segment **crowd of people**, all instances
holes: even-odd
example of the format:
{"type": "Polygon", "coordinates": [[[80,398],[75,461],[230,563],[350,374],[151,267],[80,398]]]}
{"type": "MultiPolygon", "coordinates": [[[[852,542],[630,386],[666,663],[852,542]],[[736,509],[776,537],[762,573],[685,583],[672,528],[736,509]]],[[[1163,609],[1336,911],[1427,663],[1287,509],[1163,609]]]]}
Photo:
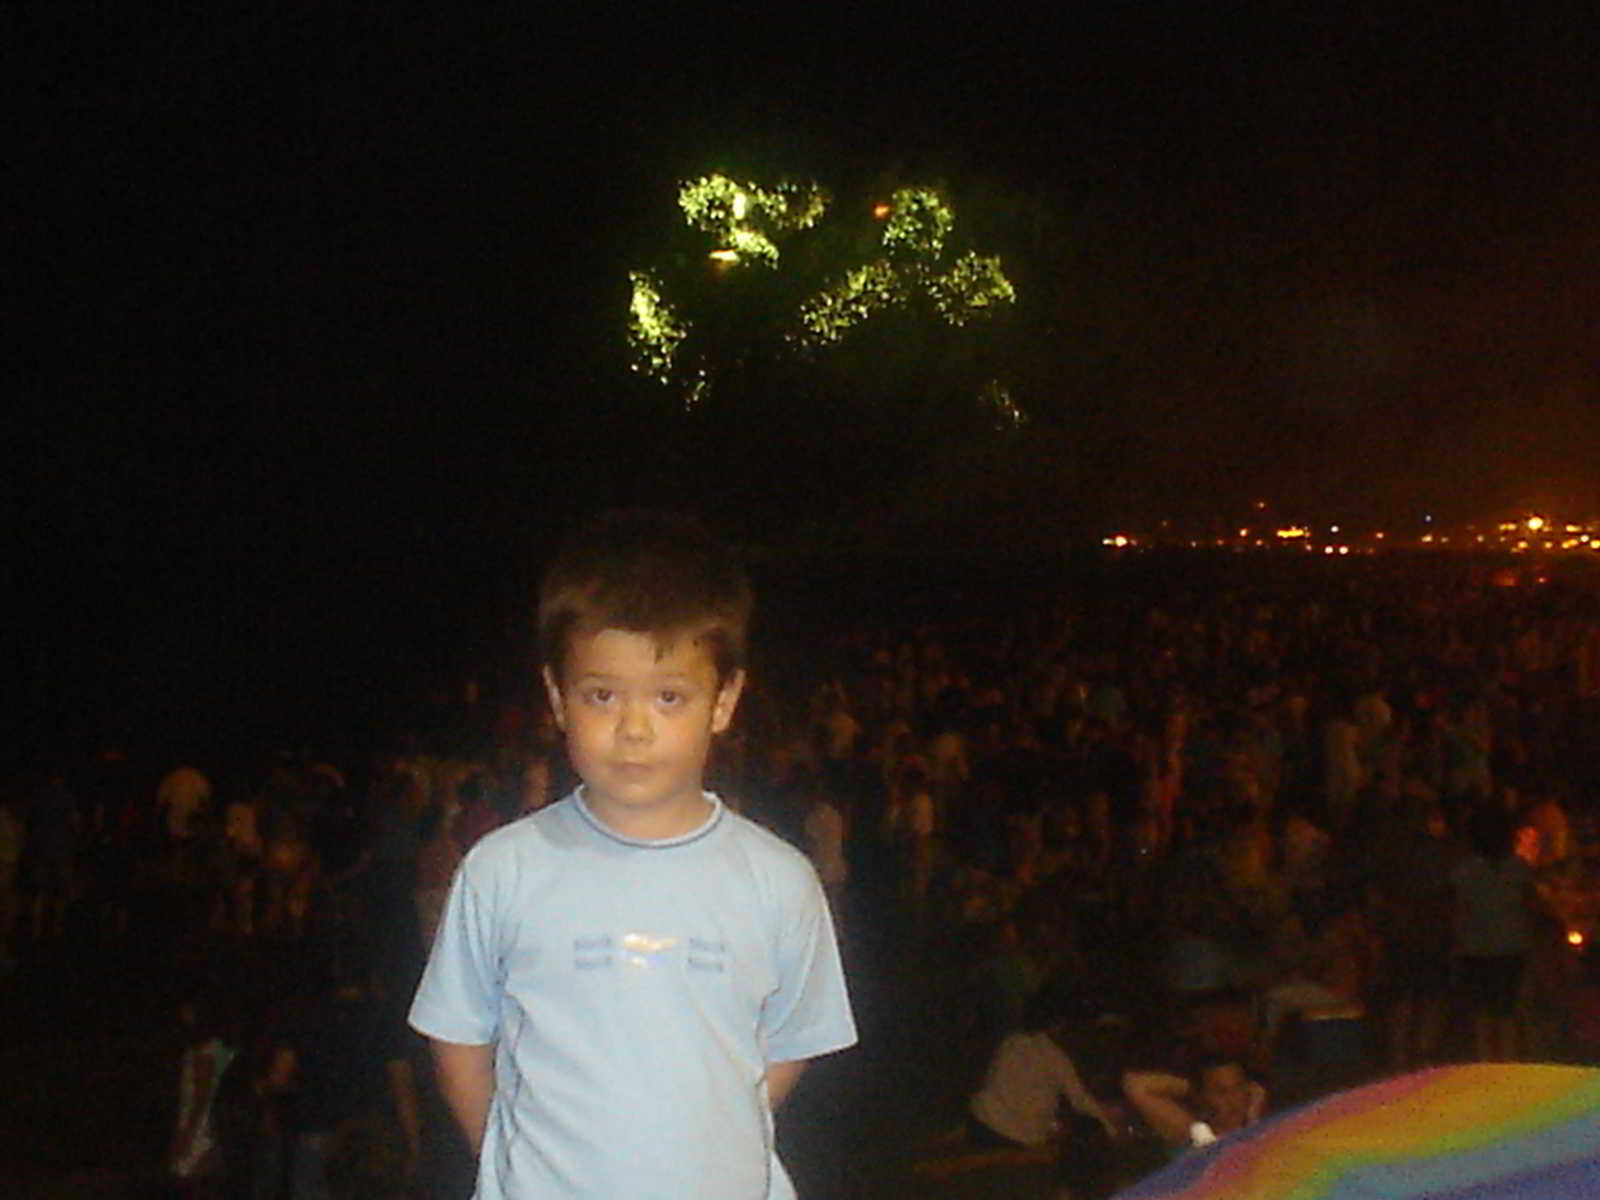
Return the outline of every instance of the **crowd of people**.
{"type": "MultiPolygon", "coordinates": [[[[966,1064],[971,1096],[919,1175],[924,1184],[1042,1152],[1059,1161],[1075,1196],[1102,1194],[1158,1157],[1284,1106],[1382,1074],[1467,1058],[1591,1061],[1600,1053],[1600,994],[1580,943],[1590,932],[1584,845],[1600,789],[1600,595],[1583,581],[1548,581],[1467,557],[1312,564],[1221,556],[1117,566],[1066,584],[941,588],[867,601],[773,646],[712,766],[724,799],[809,853],[834,906],[850,967],[874,970],[886,944],[957,987],[962,1026],[946,1050],[966,1064]]],[[[184,1056],[169,1165],[199,1195],[225,1177],[252,1197],[351,1195],[416,1185],[428,1086],[401,1020],[457,862],[481,834],[551,802],[572,780],[547,713],[515,698],[470,736],[345,764],[286,753],[239,765],[188,754],[146,774],[118,748],[30,773],[0,795],[0,964],[16,978],[59,938],[153,932],[182,948],[184,1056]],[[243,954],[251,964],[298,963],[289,995],[229,990],[220,967],[243,954]]]]}
{"type": "MultiPolygon", "coordinates": [[[[119,748],[104,749],[86,763],[37,771],[0,796],[0,978],[22,986],[60,954],[107,953],[138,941],[155,955],[150,987],[167,995],[183,1049],[175,1076],[173,1134],[166,1165],[186,1193],[267,1198],[414,1193],[422,1154],[422,1123],[428,1079],[403,1016],[455,866],[477,836],[551,800],[548,741],[534,740],[515,756],[385,755],[353,782],[344,769],[305,755],[278,753],[228,769],[189,755],[152,777],[119,748]]],[[[446,1194],[432,1185],[413,1194],[446,1194]]]]}
{"type": "Polygon", "coordinates": [[[1583,952],[1593,905],[1581,847],[1600,793],[1591,747],[1600,726],[1600,608],[1592,584],[1470,560],[1381,558],[1335,573],[1273,559],[1244,567],[1225,558],[1170,564],[1041,606],[970,604],[971,620],[846,631],[811,708],[826,793],[888,868],[906,911],[979,968],[971,985],[974,1063],[998,1044],[970,1108],[985,1129],[1021,1146],[1040,1140],[1027,1121],[996,1129],[994,1089],[1009,1073],[1045,1114],[1069,1101],[1080,1143],[1127,1117],[1139,1137],[1170,1146],[1232,1128],[1266,1103],[1278,1108],[1374,1077],[1461,1058],[1593,1060],[1593,981],[1583,952]],[[1048,1050],[1019,1072],[1012,1035],[1024,1028],[1077,1056],[1097,1105],[1080,1103],[1048,1050]],[[836,750],[842,729],[857,742],[856,762],[836,750]],[[1025,1016],[1041,998],[1053,1020],[1025,1016]]]}

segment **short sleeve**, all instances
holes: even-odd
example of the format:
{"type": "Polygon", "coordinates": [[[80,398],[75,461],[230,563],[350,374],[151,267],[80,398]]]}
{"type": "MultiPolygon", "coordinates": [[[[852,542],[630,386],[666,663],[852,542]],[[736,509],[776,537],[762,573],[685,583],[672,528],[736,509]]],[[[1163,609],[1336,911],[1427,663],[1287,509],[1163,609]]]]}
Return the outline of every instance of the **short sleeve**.
{"type": "Polygon", "coordinates": [[[493,906],[463,866],[453,880],[429,960],[410,1009],[409,1024],[421,1034],[437,1040],[470,1045],[483,1045],[495,1040],[498,1028],[501,967],[493,906]]]}
{"type": "Polygon", "coordinates": [[[812,1058],[853,1045],[857,1038],[831,918],[818,878],[808,863],[798,863],[790,886],[785,889],[777,921],[776,963],[780,985],[763,1006],[760,1025],[768,1061],[783,1062],[812,1058]]]}

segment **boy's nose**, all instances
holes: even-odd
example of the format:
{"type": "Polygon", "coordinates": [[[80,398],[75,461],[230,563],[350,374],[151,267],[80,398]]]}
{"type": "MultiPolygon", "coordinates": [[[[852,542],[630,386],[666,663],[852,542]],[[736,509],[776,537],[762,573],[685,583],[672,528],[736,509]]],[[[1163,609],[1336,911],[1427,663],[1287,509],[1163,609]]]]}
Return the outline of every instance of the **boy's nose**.
{"type": "Polygon", "coordinates": [[[651,727],[647,710],[644,705],[629,703],[623,706],[618,722],[618,735],[623,741],[638,742],[648,741],[651,735],[651,727]]]}

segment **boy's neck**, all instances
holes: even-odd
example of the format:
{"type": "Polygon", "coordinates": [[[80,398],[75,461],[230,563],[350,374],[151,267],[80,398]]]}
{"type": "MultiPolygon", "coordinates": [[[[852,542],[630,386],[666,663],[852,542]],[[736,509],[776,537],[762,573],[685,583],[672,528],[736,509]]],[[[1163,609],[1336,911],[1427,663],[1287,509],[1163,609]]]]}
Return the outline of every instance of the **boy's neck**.
{"type": "Polygon", "coordinates": [[[608,829],[621,837],[636,841],[662,841],[685,836],[700,828],[712,814],[713,806],[703,793],[698,791],[666,805],[641,808],[615,804],[602,795],[587,787],[583,790],[583,803],[591,814],[608,829]]]}

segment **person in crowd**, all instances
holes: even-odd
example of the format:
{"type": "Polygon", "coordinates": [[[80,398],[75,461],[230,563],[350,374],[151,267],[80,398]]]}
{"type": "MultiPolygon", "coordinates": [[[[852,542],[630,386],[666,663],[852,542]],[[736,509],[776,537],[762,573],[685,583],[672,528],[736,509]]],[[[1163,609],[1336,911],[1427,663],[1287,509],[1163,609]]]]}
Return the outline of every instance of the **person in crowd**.
{"type": "Polygon", "coordinates": [[[797,1082],[807,1060],[852,1045],[855,1033],[825,897],[804,855],[724,807],[701,783],[713,738],[729,728],[744,684],[749,587],[731,555],[693,522],[649,512],[608,513],[577,530],[545,578],[539,609],[544,683],[582,786],[566,799],[477,843],[459,870],[409,1019],[432,1043],[441,1089],[479,1160],[478,1196],[699,1194],[708,1198],[794,1195],[772,1149],[772,1114],[797,1082]]]}
{"type": "Polygon", "coordinates": [[[216,1159],[215,1189],[223,1200],[284,1200],[287,1162],[284,1131],[288,1074],[278,1052],[288,1041],[278,1023],[285,1009],[283,993],[271,996],[229,999],[226,1010],[238,1016],[229,1023],[237,1035],[238,1046],[216,1084],[211,1105],[210,1124],[216,1159]],[[275,1063],[281,1077],[276,1089],[273,1075],[275,1063]]]}
{"type": "Polygon", "coordinates": [[[991,1056],[981,1084],[969,1100],[961,1129],[936,1141],[941,1155],[918,1163],[917,1175],[935,1181],[977,1170],[1023,1166],[1038,1162],[1055,1162],[1060,1187],[1054,1195],[1072,1200],[1090,1200],[1108,1194],[1113,1170],[1112,1146],[1122,1133],[1107,1104],[1087,1087],[1070,1050],[1069,1033],[1074,1023],[1075,1007],[1059,990],[1039,992],[1030,1003],[1024,1020],[1001,1040],[991,1056]]]}
{"type": "Polygon", "coordinates": [[[260,831],[259,798],[251,792],[242,792],[228,801],[224,809],[224,833],[229,865],[228,878],[230,887],[222,899],[224,912],[233,930],[243,937],[254,935],[265,849],[260,831]]]}
{"type": "Polygon", "coordinates": [[[1035,891],[1022,894],[1010,910],[991,923],[993,950],[977,964],[978,1006],[984,1040],[988,1045],[1039,1018],[1029,1016],[1038,1002],[1059,996],[1070,982],[1082,983],[1085,964],[1077,957],[1075,942],[1064,907],[1052,896],[1035,891]]]}
{"type": "Polygon", "coordinates": [[[1352,889],[1331,895],[1320,924],[1313,928],[1288,972],[1263,992],[1265,1014],[1260,1061],[1270,1064],[1280,1098],[1304,1099],[1357,1084],[1370,1069],[1372,1049],[1369,1003],[1377,942],[1369,928],[1364,900],[1352,889]]]}
{"type": "Polygon", "coordinates": [[[273,823],[273,830],[266,844],[260,877],[262,897],[260,926],[263,932],[275,937],[297,939],[305,932],[321,871],[321,865],[304,827],[304,818],[294,813],[281,813],[273,823]]]}
{"type": "Polygon", "coordinates": [[[156,792],[156,803],[167,836],[172,842],[181,846],[193,836],[195,819],[212,803],[212,782],[201,769],[187,762],[183,762],[173,768],[160,780],[156,792]]]}
{"type": "Polygon", "coordinates": [[[974,751],[965,728],[969,723],[965,706],[957,694],[948,690],[940,694],[940,702],[933,710],[932,715],[936,728],[921,762],[927,775],[927,786],[934,799],[937,812],[946,816],[972,778],[974,751]]]}
{"type": "Polygon", "coordinates": [[[1477,698],[1458,703],[1441,716],[1440,729],[1442,738],[1445,796],[1456,804],[1470,804],[1488,800],[1493,789],[1491,763],[1494,741],[1488,707],[1477,698]]]}
{"type": "Polygon", "coordinates": [[[222,1195],[221,1185],[224,1174],[222,1155],[214,1129],[213,1109],[220,1082],[237,1052],[237,1041],[224,1017],[221,997],[209,989],[195,989],[180,1005],[179,1014],[184,1040],[175,1126],[167,1166],[186,1196],[211,1197],[222,1195]]]}
{"type": "Polygon", "coordinates": [[[435,801],[424,809],[418,824],[418,834],[421,844],[417,860],[416,904],[421,941],[424,947],[432,946],[454,873],[463,855],[462,845],[452,824],[459,814],[453,813],[448,805],[435,801]]]}
{"type": "Polygon", "coordinates": [[[1468,829],[1469,849],[1450,875],[1455,897],[1453,945],[1459,988],[1471,1015],[1474,1054],[1481,1061],[1514,1061],[1518,1053],[1518,1007],[1527,956],[1532,940],[1532,914],[1538,903],[1531,867],[1515,851],[1516,824],[1499,805],[1482,805],[1474,815],[1468,829]]]}
{"type": "Polygon", "coordinates": [[[1575,849],[1572,827],[1566,807],[1553,789],[1541,788],[1531,796],[1521,816],[1521,824],[1534,830],[1537,836],[1537,850],[1532,864],[1537,871],[1548,873],[1560,871],[1572,864],[1575,849]]]}
{"type": "Polygon", "coordinates": [[[826,781],[836,788],[845,781],[846,765],[856,754],[857,744],[863,733],[863,726],[852,713],[846,691],[842,683],[835,681],[824,688],[816,730],[820,753],[820,765],[826,781]]]}
{"type": "Polygon", "coordinates": [[[1324,723],[1324,792],[1330,817],[1336,828],[1341,828],[1349,823],[1354,813],[1356,802],[1366,778],[1361,759],[1361,729],[1350,713],[1348,705],[1340,705],[1324,723]]]}
{"type": "Polygon", "coordinates": [[[1187,1076],[1163,1071],[1139,1070],[1126,1072],[1123,1081],[1124,1095],[1132,1108],[1163,1143],[1176,1152],[1207,1144],[1255,1123],[1264,1114],[1267,1096],[1264,1086],[1252,1078],[1247,1065],[1237,1059],[1217,1056],[1200,1059],[1187,1076]]]}
{"type": "Polygon", "coordinates": [[[818,874],[837,920],[841,912],[841,903],[850,873],[846,849],[848,822],[841,808],[842,803],[829,796],[814,780],[806,792],[803,830],[806,850],[818,874]]]}
{"type": "Polygon", "coordinates": [[[883,835],[894,856],[901,898],[913,914],[920,916],[926,909],[937,853],[936,830],[936,806],[929,773],[920,757],[904,761],[890,790],[883,818],[883,835]]]}
{"type": "Polygon", "coordinates": [[[1333,843],[1329,833],[1317,825],[1307,807],[1300,805],[1285,805],[1280,808],[1281,818],[1278,840],[1279,871],[1290,908],[1305,925],[1318,920],[1329,880],[1333,843]]]}
{"type": "Polygon", "coordinates": [[[1378,911],[1375,922],[1380,950],[1380,969],[1374,973],[1375,995],[1383,1013],[1388,1068],[1396,1074],[1433,1064],[1439,1051],[1451,978],[1451,931],[1453,894],[1450,879],[1457,853],[1449,839],[1444,810],[1436,804],[1422,804],[1409,822],[1402,822],[1385,842],[1376,878],[1378,911]]]}
{"type": "Polygon", "coordinates": [[[386,1182],[390,1188],[415,1178],[421,1152],[420,1107],[407,1033],[395,1010],[384,1001],[377,975],[358,961],[336,957],[328,969],[328,985],[275,1051],[269,1074],[284,1111],[290,1200],[327,1200],[334,1195],[333,1178],[342,1167],[346,1175],[358,1175],[376,1165],[399,1160],[386,1182]],[[383,1153],[384,1142],[397,1141],[394,1153],[383,1153]]]}

